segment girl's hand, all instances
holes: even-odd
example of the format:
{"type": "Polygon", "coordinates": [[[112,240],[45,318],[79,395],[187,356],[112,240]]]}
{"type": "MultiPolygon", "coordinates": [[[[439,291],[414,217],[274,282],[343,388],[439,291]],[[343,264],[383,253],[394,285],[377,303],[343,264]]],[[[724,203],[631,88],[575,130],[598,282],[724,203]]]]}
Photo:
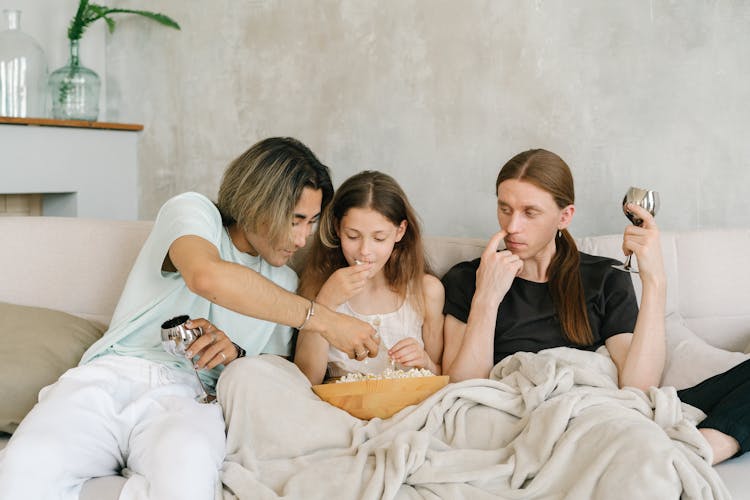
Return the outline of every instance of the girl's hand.
{"type": "Polygon", "coordinates": [[[638,205],[628,204],[625,209],[636,214],[643,221],[642,226],[628,225],[624,232],[622,248],[626,256],[635,253],[641,280],[655,280],[659,283],[665,282],[665,274],[662,255],[659,230],[654,218],[648,211],[638,205]]]}
{"type": "Polygon", "coordinates": [[[398,364],[412,368],[424,368],[436,373],[435,366],[427,353],[415,338],[408,337],[400,340],[389,349],[388,355],[398,364]]]}
{"type": "Polygon", "coordinates": [[[227,365],[237,358],[237,350],[229,337],[206,319],[202,318],[189,320],[185,325],[188,328],[202,328],[203,334],[190,344],[186,353],[188,360],[198,355],[198,360],[194,363],[195,369],[212,369],[220,364],[227,365]]]}
{"type": "Polygon", "coordinates": [[[316,298],[316,301],[332,309],[336,308],[361,292],[364,288],[373,265],[372,263],[365,263],[338,269],[328,278],[321,288],[316,298]]]}
{"type": "Polygon", "coordinates": [[[509,289],[514,279],[521,271],[523,267],[523,262],[519,257],[507,250],[498,251],[498,246],[507,234],[506,230],[501,230],[492,237],[482,254],[480,264],[476,274],[476,289],[475,296],[491,301],[493,307],[497,308],[509,289]]]}

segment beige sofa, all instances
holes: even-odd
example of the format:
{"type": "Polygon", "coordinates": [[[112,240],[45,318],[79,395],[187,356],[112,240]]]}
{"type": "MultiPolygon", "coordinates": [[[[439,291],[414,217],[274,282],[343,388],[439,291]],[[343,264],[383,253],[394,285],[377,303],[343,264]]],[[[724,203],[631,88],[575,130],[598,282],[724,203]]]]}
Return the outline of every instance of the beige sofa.
{"type": "MultiPolygon", "coordinates": [[[[65,312],[85,320],[86,325],[107,325],[129,270],[152,223],[58,218],[0,218],[0,233],[4,237],[0,249],[0,302],[42,307],[65,312]]],[[[667,316],[669,357],[664,383],[684,388],[747,357],[750,340],[750,265],[746,262],[750,243],[750,229],[664,233],[662,241],[669,282],[667,316]]],[[[427,249],[436,273],[441,275],[454,263],[478,256],[484,245],[484,240],[453,238],[427,238],[427,249]]],[[[30,353],[23,356],[4,348],[0,361],[0,369],[14,372],[17,380],[36,379],[26,374],[34,368],[33,358],[44,359],[44,345],[22,346],[30,353]]],[[[720,464],[717,469],[736,499],[747,498],[746,478],[750,473],[750,455],[720,464]]],[[[81,498],[101,499],[116,498],[123,481],[121,476],[90,480],[82,490],[81,498]]],[[[582,251],[621,258],[620,235],[581,238],[579,244],[582,251]]],[[[34,314],[22,318],[36,337],[68,334],[63,327],[31,330],[43,315],[34,314]]],[[[6,347],[11,339],[20,335],[18,331],[8,332],[5,324],[8,318],[0,317],[0,340],[6,347]]],[[[2,404],[7,404],[7,396],[23,389],[3,386],[2,404]]],[[[4,446],[8,438],[7,433],[0,438],[0,449],[4,446]]],[[[638,278],[634,276],[634,284],[639,287],[638,278]]]]}

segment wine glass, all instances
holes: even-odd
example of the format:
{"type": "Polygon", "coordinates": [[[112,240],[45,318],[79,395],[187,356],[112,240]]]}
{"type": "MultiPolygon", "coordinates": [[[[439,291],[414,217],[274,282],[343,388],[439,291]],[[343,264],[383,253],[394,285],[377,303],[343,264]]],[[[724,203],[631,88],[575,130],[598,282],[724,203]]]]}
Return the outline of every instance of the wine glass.
{"type": "MultiPolygon", "coordinates": [[[[189,315],[182,315],[173,318],[165,322],[161,326],[161,332],[162,346],[166,352],[177,357],[185,358],[187,349],[191,343],[203,334],[201,327],[189,329],[184,325],[189,319],[189,315]]],[[[216,401],[216,394],[209,393],[206,389],[195,367],[193,366],[194,372],[202,390],[202,394],[196,397],[196,400],[202,403],[211,403],[216,401]]]]}
{"type": "MultiPolygon", "coordinates": [[[[650,214],[655,216],[659,208],[660,200],[658,192],[641,188],[631,187],[627,191],[622,202],[623,211],[628,219],[636,226],[641,226],[644,222],[636,214],[628,211],[626,205],[630,203],[640,206],[648,211],[650,214]]],[[[638,273],[639,271],[631,267],[631,259],[632,253],[627,256],[625,263],[611,266],[616,269],[633,273],[638,273]]]]}

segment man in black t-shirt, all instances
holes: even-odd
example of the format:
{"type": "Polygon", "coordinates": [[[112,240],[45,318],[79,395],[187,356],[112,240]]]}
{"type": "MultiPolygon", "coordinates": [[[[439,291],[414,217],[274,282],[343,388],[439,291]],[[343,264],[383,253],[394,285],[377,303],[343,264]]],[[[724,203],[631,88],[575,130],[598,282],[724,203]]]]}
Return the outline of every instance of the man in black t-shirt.
{"type": "MultiPolygon", "coordinates": [[[[623,253],[636,255],[642,284],[641,307],[637,307],[630,274],[612,268],[612,260],[580,253],[567,229],[575,212],[572,174],[563,160],[553,153],[539,149],[519,153],[503,166],[496,181],[497,215],[501,230],[491,238],[480,259],[455,265],[443,279],[446,297],[445,306],[443,370],[454,382],[471,378],[486,378],[495,364],[508,355],[518,351],[536,352],[546,348],[562,346],[591,349],[604,345],[616,367],[620,387],[631,386],[647,391],[650,386],[659,386],[666,359],[665,323],[666,279],[660,245],[659,231],[652,214],[639,206],[629,203],[623,207],[639,223],[625,227],[623,241],[623,253]]],[[[750,360],[677,394],[681,400],[699,408],[709,416],[699,424],[701,432],[711,446],[716,464],[750,448],[750,360]]]]}
{"type": "MultiPolygon", "coordinates": [[[[555,347],[575,347],[594,350],[602,346],[607,339],[613,335],[634,330],[638,312],[637,301],[630,276],[611,267],[618,262],[608,258],[580,253],[580,267],[589,322],[592,328],[594,343],[589,346],[575,345],[565,337],[555,310],[548,283],[537,283],[516,276],[498,309],[495,329],[493,362],[497,363],[505,357],[519,351],[532,352],[555,347]]],[[[456,264],[442,279],[446,292],[443,312],[464,323],[468,321],[471,303],[476,287],[476,274],[481,259],[456,264]]]]}

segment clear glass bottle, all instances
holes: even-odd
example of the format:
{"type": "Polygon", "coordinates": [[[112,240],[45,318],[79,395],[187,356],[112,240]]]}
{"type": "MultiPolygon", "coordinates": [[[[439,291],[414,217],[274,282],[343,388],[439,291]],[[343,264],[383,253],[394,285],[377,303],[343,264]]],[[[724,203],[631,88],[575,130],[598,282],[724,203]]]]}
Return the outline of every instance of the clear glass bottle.
{"type": "Polygon", "coordinates": [[[49,84],[52,106],[52,115],[55,119],[97,121],[99,108],[100,78],[94,71],[81,65],[79,59],[79,40],[70,40],[70,58],[67,65],[56,70],[50,75],[49,84]]]}
{"type": "Polygon", "coordinates": [[[46,117],[46,102],[47,66],[45,54],[40,45],[29,35],[21,31],[20,24],[21,11],[16,10],[3,10],[3,16],[4,22],[3,31],[0,31],[0,116],[15,117],[46,117]]]}

